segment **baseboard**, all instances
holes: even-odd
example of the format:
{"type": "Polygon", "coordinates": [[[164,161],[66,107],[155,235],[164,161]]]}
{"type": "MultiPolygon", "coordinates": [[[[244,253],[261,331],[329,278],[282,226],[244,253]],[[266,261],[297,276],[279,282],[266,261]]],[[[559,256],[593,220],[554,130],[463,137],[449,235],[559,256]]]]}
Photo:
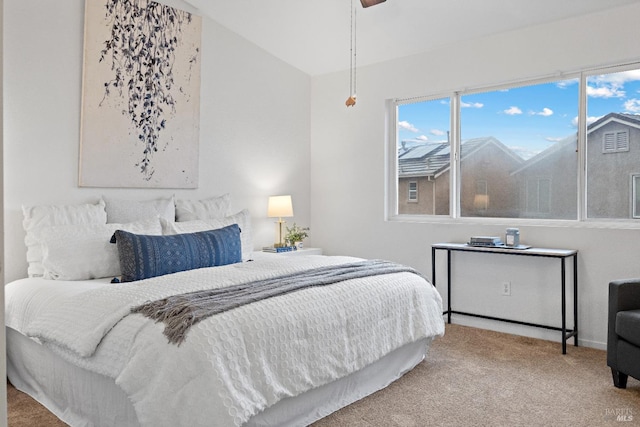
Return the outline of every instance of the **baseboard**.
{"type": "MultiPolygon", "coordinates": [[[[545,329],[522,325],[514,324],[492,320],[454,314],[452,317],[452,323],[467,326],[490,330],[533,338],[546,340],[561,343],[561,333],[557,331],[545,329]]],[[[606,350],[606,343],[578,338],[578,345],[580,346],[602,350],[606,350]]],[[[573,338],[570,338],[567,343],[568,347],[574,345],[573,338]]]]}

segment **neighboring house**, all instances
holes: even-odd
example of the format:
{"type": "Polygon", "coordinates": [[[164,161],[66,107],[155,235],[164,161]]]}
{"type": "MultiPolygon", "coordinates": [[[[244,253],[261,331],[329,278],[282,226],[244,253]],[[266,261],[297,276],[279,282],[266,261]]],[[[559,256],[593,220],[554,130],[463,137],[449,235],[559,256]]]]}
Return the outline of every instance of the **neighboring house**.
{"type": "Polygon", "coordinates": [[[640,115],[610,113],[588,126],[587,147],[587,216],[591,218],[640,218],[640,210],[638,205],[640,200],[640,136],[640,115]]]}
{"type": "MultiPolygon", "coordinates": [[[[522,163],[522,159],[493,136],[466,140],[461,142],[461,216],[484,216],[499,217],[512,216],[518,201],[512,196],[516,189],[510,173],[522,163]]],[[[415,214],[448,215],[450,195],[449,189],[450,175],[450,147],[448,142],[418,142],[413,141],[402,143],[398,150],[398,214],[415,214]]]]}
{"type": "Polygon", "coordinates": [[[545,150],[524,162],[521,167],[513,171],[512,175],[517,183],[518,192],[519,214],[514,217],[531,218],[558,219],[577,219],[577,173],[578,167],[577,136],[574,134],[554,144],[545,150]]]}
{"type": "Polygon", "coordinates": [[[442,173],[449,163],[449,155],[450,151],[448,142],[436,143],[411,143],[403,142],[398,152],[398,175],[399,179],[398,188],[398,206],[400,214],[416,214],[449,215],[449,183],[448,178],[442,179],[442,173]]]}
{"type": "MultiPolygon", "coordinates": [[[[586,174],[587,218],[640,218],[640,115],[609,113],[587,127],[586,174]]],[[[576,134],[557,143],[527,161],[512,174],[518,182],[521,217],[530,218],[577,219],[577,184],[578,158],[576,134]]]]}

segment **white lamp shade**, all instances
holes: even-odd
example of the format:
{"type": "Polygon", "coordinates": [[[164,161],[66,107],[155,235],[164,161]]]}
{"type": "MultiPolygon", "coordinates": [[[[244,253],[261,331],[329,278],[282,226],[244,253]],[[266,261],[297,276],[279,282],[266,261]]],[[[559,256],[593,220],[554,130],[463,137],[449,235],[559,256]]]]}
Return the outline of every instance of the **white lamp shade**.
{"type": "Polygon", "coordinates": [[[276,217],[280,218],[285,217],[293,217],[292,199],[290,195],[285,195],[281,196],[270,196],[268,202],[268,217],[276,217]]]}

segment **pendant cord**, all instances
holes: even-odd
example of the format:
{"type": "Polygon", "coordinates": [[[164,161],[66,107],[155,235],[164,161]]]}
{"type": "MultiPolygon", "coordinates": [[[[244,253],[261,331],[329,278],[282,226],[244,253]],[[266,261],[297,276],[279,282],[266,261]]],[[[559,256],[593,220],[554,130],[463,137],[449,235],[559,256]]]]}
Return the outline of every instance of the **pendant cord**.
{"type": "Polygon", "coordinates": [[[354,7],[353,10],[354,15],[353,22],[353,78],[353,88],[352,95],[354,96],[356,95],[357,71],[357,11],[354,7]]]}
{"type": "Polygon", "coordinates": [[[356,102],[356,66],[357,47],[356,38],[356,10],[353,6],[353,0],[349,1],[351,6],[350,17],[350,48],[349,87],[349,97],[345,103],[347,107],[354,106],[356,102]]]}
{"type": "Polygon", "coordinates": [[[350,28],[350,72],[349,81],[350,79],[349,88],[349,95],[352,96],[353,94],[353,86],[354,78],[353,80],[354,66],[354,13],[353,0],[351,0],[350,28]]]}

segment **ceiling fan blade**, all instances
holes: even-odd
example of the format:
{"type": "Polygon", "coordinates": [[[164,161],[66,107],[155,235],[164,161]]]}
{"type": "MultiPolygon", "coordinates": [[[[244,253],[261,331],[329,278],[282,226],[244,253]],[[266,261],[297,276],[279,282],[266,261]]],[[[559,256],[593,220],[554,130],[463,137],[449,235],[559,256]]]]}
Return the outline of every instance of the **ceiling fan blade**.
{"type": "Polygon", "coordinates": [[[376,5],[386,1],[387,0],[361,0],[361,5],[362,3],[363,8],[367,8],[367,7],[376,5]]]}

